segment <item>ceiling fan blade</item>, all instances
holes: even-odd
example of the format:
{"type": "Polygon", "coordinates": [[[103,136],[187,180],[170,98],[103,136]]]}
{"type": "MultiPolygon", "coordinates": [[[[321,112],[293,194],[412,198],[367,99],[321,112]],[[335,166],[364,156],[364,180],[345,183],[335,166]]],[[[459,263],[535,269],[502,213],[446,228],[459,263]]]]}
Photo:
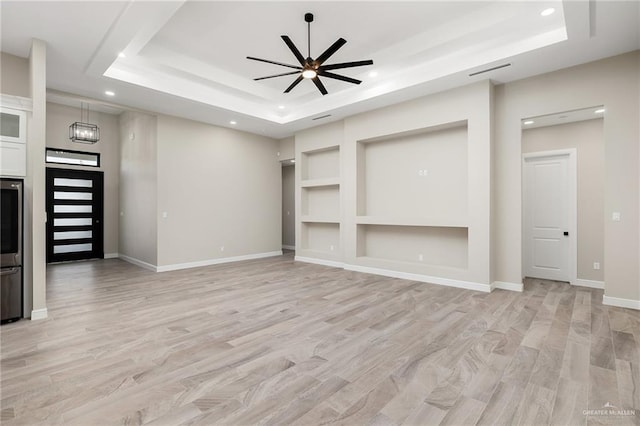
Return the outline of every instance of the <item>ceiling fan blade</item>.
{"type": "Polygon", "coordinates": [[[373,65],[373,61],[371,60],[362,60],[364,61],[359,61],[340,63],[327,65],[323,65],[320,69],[326,70],[330,70],[346,68],[364,66],[369,65],[373,65]]]}
{"type": "Polygon", "coordinates": [[[317,76],[312,79],[312,80],[316,86],[322,94],[323,95],[327,95],[328,93],[325,87],[318,77],[317,76]]]}
{"type": "Polygon", "coordinates": [[[298,74],[301,72],[299,71],[293,71],[291,72],[285,73],[267,76],[258,78],[254,78],[254,81],[262,80],[267,79],[284,76],[296,74],[298,74]]]}
{"type": "Polygon", "coordinates": [[[316,62],[320,65],[325,61],[331,56],[340,48],[346,43],[346,39],[340,38],[335,42],[317,58],[315,62],[316,62]]]}
{"type": "Polygon", "coordinates": [[[318,75],[322,75],[321,76],[339,80],[355,84],[359,84],[363,81],[340,75],[325,71],[321,69],[321,70],[318,71],[318,75]]]}
{"type": "Polygon", "coordinates": [[[282,35],[281,37],[287,45],[301,65],[305,65],[305,59],[289,37],[285,35],[282,35]]]}
{"type": "Polygon", "coordinates": [[[303,79],[302,75],[301,75],[283,92],[285,93],[289,93],[294,87],[300,83],[303,79]]]}
{"type": "Polygon", "coordinates": [[[282,66],[296,69],[300,70],[303,69],[302,67],[283,63],[269,60],[263,59],[247,56],[247,59],[273,64],[282,66]]]}

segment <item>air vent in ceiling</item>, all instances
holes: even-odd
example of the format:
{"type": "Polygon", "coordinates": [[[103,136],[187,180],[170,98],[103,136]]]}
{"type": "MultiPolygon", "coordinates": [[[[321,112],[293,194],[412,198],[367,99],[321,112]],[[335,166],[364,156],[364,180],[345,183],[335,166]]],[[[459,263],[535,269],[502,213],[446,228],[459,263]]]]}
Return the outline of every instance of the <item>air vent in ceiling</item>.
{"type": "Polygon", "coordinates": [[[469,75],[470,77],[484,73],[496,70],[507,67],[511,66],[510,62],[506,64],[504,64],[490,68],[483,70],[477,71],[470,74],[469,75]]]}
{"type": "Polygon", "coordinates": [[[314,120],[318,120],[326,118],[331,116],[331,114],[327,114],[325,115],[313,118],[311,119],[314,120]]]}

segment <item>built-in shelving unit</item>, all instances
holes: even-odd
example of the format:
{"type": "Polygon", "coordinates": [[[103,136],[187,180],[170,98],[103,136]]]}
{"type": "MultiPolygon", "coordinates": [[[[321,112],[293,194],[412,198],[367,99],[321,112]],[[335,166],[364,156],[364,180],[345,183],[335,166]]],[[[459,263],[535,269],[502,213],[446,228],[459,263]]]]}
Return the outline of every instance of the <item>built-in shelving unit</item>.
{"type": "Polygon", "coordinates": [[[297,133],[295,139],[296,163],[296,260],[399,278],[484,291],[491,291],[491,176],[492,142],[493,85],[486,81],[390,107],[383,108],[322,125],[297,133]]]}
{"type": "Polygon", "coordinates": [[[300,243],[296,256],[329,260],[340,260],[340,218],[341,214],[340,191],[340,150],[338,145],[306,151],[302,151],[300,165],[301,169],[300,194],[301,228],[300,243]]]}

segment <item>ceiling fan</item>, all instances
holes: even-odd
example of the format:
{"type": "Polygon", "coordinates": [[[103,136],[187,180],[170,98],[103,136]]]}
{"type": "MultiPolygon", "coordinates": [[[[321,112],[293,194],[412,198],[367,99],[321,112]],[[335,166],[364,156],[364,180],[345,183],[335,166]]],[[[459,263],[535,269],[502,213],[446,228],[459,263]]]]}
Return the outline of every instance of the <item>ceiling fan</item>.
{"type": "Polygon", "coordinates": [[[247,59],[273,64],[295,69],[296,71],[256,78],[254,80],[261,80],[284,76],[299,74],[297,78],[293,82],[283,93],[288,93],[304,79],[311,79],[323,96],[328,93],[319,76],[335,79],[359,85],[362,81],[330,72],[330,70],[363,66],[373,64],[373,60],[367,60],[324,65],[324,62],[328,59],[340,48],[346,43],[346,39],[340,38],[335,42],[319,56],[313,60],[310,55],[310,24],[314,18],[312,13],[306,13],[304,18],[308,25],[308,57],[305,59],[298,49],[287,35],[280,36],[292,52],[300,64],[299,66],[248,56],[247,59]]]}

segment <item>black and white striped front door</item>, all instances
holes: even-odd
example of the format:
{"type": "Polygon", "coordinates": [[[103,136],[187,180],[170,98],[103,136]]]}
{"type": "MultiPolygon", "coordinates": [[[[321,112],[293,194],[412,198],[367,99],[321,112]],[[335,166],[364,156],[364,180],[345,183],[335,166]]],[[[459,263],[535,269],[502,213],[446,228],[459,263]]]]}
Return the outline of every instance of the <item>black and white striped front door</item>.
{"type": "Polygon", "coordinates": [[[47,262],[55,262],[99,258],[104,258],[103,239],[103,172],[94,171],[72,170],[52,168],[46,168],[47,249],[47,262]]]}

